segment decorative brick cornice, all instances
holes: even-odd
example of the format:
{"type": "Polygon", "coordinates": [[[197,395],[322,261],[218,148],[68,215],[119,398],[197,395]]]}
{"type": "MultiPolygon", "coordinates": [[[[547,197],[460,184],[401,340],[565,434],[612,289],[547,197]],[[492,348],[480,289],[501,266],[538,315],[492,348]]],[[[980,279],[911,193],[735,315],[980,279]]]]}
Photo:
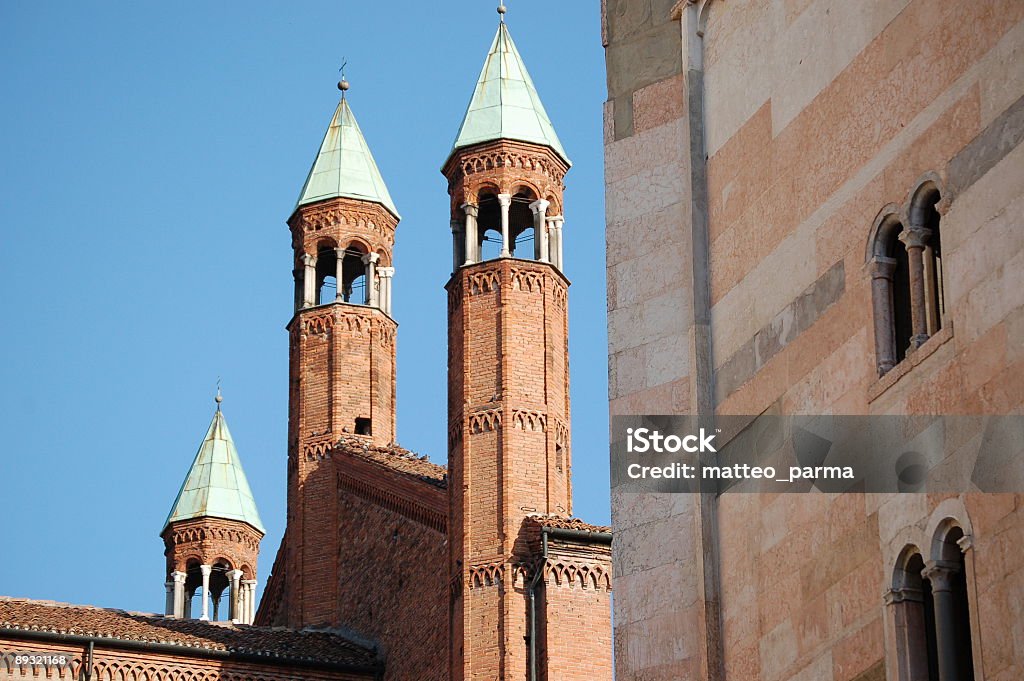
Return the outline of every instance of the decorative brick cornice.
{"type": "Polygon", "coordinates": [[[545,413],[537,411],[514,409],[512,412],[512,423],[513,427],[526,431],[536,431],[543,432],[547,430],[547,417],[545,413]]]}
{"type": "Polygon", "coordinates": [[[544,277],[542,273],[537,271],[513,267],[511,270],[511,284],[513,290],[541,293],[544,289],[544,277]]]}
{"type": "Polygon", "coordinates": [[[491,562],[474,565],[469,565],[467,573],[467,581],[469,590],[502,585],[503,579],[504,561],[493,561],[491,562]]]}
{"type": "Polygon", "coordinates": [[[384,248],[389,250],[394,241],[397,219],[379,204],[344,198],[337,198],[298,208],[288,222],[292,233],[293,248],[298,252],[316,253],[315,245],[324,235],[333,238],[339,246],[345,246],[348,239],[358,239],[375,242],[370,244],[373,250],[384,248]]]}
{"type": "Polygon", "coordinates": [[[447,516],[404,495],[399,494],[394,491],[384,489],[379,485],[370,483],[351,475],[343,469],[338,471],[338,489],[353,494],[382,508],[389,510],[444,534],[447,530],[447,516]]]}
{"type": "Polygon", "coordinates": [[[468,415],[469,430],[471,434],[475,434],[497,430],[501,426],[502,420],[502,408],[498,408],[472,413],[468,415]]]}

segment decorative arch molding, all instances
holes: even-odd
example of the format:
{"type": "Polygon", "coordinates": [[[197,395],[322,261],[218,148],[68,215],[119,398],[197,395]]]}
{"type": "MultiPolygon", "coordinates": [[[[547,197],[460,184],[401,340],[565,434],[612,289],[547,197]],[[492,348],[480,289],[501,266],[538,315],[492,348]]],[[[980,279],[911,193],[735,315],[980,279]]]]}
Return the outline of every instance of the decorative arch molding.
{"type": "Polygon", "coordinates": [[[886,257],[885,246],[889,238],[894,238],[898,233],[892,231],[907,223],[906,214],[903,208],[894,203],[889,203],[879,211],[872,223],[865,249],[865,263],[867,267],[876,256],[886,257]]]}
{"type": "Polygon", "coordinates": [[[941,198],[935,206],[941,216],[947,212],[951,201],[948,196],[943,178],[938,172],[928,171],[917,178],[908,194],[902,210],[907,219],[907,224],[921,222],[920,212],[924,207],[924,203],[929,196],[937,195],[941,198]]]}
{"type": "Polygon", "coordinates": [[[924,539],[921,543],[922,548],[927,547],[928,553],[924,555],[926,560],[941,560],[945,557],[940,555],[946,543],[945,538],[954,527],[958,527],[963,533],[963,539],[960,548],[965,554],[972,546],[973,528],[965,505],[959,496],[941,501],[932,512],[924,531],[924,539]]]}

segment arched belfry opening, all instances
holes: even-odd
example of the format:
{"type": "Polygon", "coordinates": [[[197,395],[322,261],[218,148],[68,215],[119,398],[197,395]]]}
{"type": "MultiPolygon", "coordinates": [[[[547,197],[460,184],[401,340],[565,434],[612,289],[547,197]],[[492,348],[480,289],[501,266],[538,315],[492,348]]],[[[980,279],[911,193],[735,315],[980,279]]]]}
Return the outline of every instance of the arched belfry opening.
{"type": "Polygon", "coordinates": [[[923,298],[921,305],[924,319],[920,326],[928,338],[942,329],[945,312],[945,298],[940,226],[941,216],[938,209],[941,198],[940,190],[933,182],[927,181],[916,190],[911,199],[909,214],[911,225],[921,230],[922,239],[921,260],[921,274],[923,281],[923,298]]]}
{"type": "Polygon", "coordinates": [[[518,191],[512,196],[509,211],[510,255],[517,258],[526,259],[538,259],[535,247],[535,227],[534,214],[530,206],[536,201],[536,197],[531,190],[524,188],[518,191]]]}
{"type": "Polygon", "coordinates": [[[477,244],[478,261],[492,260],[501,257],[503,239],[502,238],[501,206],[497,194],[489,191],[482,191],[478,197],[477,204],[479,212],[477,220],[478,229],[477,244]]]}
{"type": "Polygon", "coordinates": [[[338,297],[338,280],[336,274],[336,260],[335,256],[336,248],[332,242],[324,242],[319,245],[316,260],[315,270],[316,282],[316,304],[321,305],[335,302],[338,297]]]}
{"type": "Polygon", "coordinates": [[[353,242],[344,249],[343,254],[339,261],[341,287],[338,298],[339,301],[356,304],[371,304],[370,291],[368,280],[368,249],[359,242],[353,242]]]}

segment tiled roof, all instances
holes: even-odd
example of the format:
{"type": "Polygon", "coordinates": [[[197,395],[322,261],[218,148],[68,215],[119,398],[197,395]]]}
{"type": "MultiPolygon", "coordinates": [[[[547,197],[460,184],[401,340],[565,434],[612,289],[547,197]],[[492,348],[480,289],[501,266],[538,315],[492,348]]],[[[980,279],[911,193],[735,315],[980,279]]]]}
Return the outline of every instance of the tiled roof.
{"type": "Polygon", "coordinates": [[[258,627],[169,618],[157,615],[37,600],[0,597],[0,629],[13,629],[31,632],[44,632],[104,639],[190,647],[208,651],[220,651],[265,657],[267,664],[294,662],[373,667],[377,659],[373,651],[333,632],[258,627]]]}
{"type": "Polygon", "coordinates": [[[538,527],[545,527],[565,529],[585,531],[599,533],[611,533],[612,529],[607,526],[594,525],[583,521],[580,519],[553,515],[547,516],[534,515],[526,517],[526,522],[534,525],[538,527]]]}
{"type": "Polygon", "coordinates": [[[430,462],[427,456],[421,456],[396,445],[384,447],[373,444],[361,437],[344,437],[336,444],[335,449],[380,464],[398,472],[423,480],[440,488],[447,488],[447,470],[445,466],[430,462]]]}

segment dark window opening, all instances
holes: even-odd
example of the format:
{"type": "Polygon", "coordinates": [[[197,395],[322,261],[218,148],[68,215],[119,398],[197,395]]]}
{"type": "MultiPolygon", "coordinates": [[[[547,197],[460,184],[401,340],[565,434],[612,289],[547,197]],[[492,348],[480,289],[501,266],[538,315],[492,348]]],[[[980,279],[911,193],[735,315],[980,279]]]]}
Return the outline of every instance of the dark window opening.
{"type": "Polygon", "coordinates": [[[913,334],[911,304],[909,258],[906,250],[897,237],[899,229],[893,229],[893,234],[889,242],[887,255],[897,261],[892,281],[892,318],[895,345],[894,350],[896,363],[900,362],[907,356],[913,334]]]}
{"type": "Polygon", "coordinates": [[[372,419],[359,417],[355,419],[355,434],[360,435],[372,435],[371,420],[372,419]]]}

